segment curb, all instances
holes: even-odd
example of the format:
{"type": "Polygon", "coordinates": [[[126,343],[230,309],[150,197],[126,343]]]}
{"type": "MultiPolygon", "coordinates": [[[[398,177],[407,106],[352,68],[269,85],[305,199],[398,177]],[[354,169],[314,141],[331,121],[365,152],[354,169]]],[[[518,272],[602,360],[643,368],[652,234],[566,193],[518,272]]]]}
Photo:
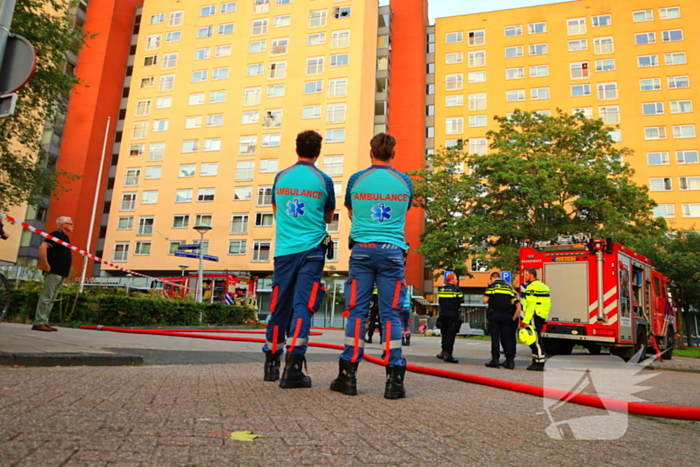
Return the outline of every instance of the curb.
{"type": "Polygon", "coordinates": [[[142,356],[126,355],[93,354],[71,353],[8,353],[0,352],[0,366],[44,367],[65,366],[122,366],[143,365],[143,360],[142,356]]]}

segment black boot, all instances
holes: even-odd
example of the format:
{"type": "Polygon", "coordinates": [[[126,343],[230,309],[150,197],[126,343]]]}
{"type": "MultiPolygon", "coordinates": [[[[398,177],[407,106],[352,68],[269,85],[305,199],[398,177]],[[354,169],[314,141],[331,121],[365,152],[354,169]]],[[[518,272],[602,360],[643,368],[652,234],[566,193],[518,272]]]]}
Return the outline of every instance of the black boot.
{"type": "Polygon", "coordinates": [[[277,353],[265,352],[264,379],[264,381],[275,381],[279,380],[280,376],[280,364],[281,354],[277,353]]]}
{"type": "Polygon", "coordinates": [[[514,364],[514,357],[506,357],[506,359],[504,363],[501,365],[506,369],[513,370],[515,365],[514,364]]]}
{"type": "Polygon", "coordinates": [[[396,399],[405,398],[406,394],[403,384],[406,368],[406,366],[388,365],[386,367],[386,383],[384,397],[387,399],[396,399]]]}
{"type": "Polygon", "coordinates": [[[347,395],[357,395],[356,378],[356,373],[359,363],[360,362],[350,362],[341,358],[339,361],[339,372],[338,377],[331,382],[330,389],[337,392],[341,392],[347,395]]]}
{"type": "Polygon", "coordinates": [[[404,346],[406,345],[406,338],[404,337],[402,337],[402,341],[401,345],[404,346]]]}
{"type": "Polygon", "coordinates": [[[444,351],[441,351],[440,353],[435,356],[439,359],[444,359],[445,355],[444,351]]]}
{"type": "Polygon", "coordinates": [[[497,358],[493,358],[487,363],[485,363],[485,366],[491,368],[500,368],[499,363],[497,358]]]}
{"type": "Polygon", "coordinates": [[[443,359],[445,362],[452,363],[458,363],[458,360],[454,358],[453,357],[451,353],[444,353],[444,355],[443,359]]]}
{"type": "Polygon", "coordinates": [[[312,384],[311,378],[302,372],[302,366],[305,366],[306,361],[304,355],[287,352],[286,357],[286,364],[280,380],[280,388],[310,388],[312,384]]]}
{"type": "Polygon", "coordinates": [[[364,340],[366,341],[364,342],[371,344],[372,344],[372,336],[370,336],[364,340]]]}
{"type": "Polygon", "coordinates": [[[527,370],[534,371],[544,371],[544,362],[540,363],[535,361],[535,359],[533,359],[533,361],[531,365],[526,368],[527,370]]]}
{"type": "Polygon", "coordinates": [[[407,337],[406,335],[405,341],[406,343],[405,344],[406,346],[410,346],[410,341],[411,337],[409,334],[407,337]]]}

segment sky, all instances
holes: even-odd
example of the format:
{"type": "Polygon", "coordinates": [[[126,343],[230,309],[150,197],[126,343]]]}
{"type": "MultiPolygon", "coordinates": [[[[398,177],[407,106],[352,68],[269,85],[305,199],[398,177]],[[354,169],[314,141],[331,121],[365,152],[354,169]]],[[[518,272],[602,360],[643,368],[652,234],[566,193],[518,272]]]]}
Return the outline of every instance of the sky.
{"type": "Polygon", "coordinates": [[[467,14],[508,9],[563,2],[572,0],[429,0],[429,13],[430,23],[433,24],[436,17],[454,16],[467,14]]]}

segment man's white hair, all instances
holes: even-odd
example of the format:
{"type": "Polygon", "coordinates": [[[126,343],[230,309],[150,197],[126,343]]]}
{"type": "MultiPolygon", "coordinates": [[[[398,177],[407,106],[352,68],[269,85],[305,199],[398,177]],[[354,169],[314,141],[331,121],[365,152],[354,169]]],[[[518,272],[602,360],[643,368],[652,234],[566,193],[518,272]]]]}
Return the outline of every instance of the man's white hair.
{"type": "Polygon", "coordinates": [[[62,224],[67,222],[70,223],[71,219],[70,217],[66,216],[60,216],[56,221],[57,226],[59,226],[59,228],[62,224]]]}

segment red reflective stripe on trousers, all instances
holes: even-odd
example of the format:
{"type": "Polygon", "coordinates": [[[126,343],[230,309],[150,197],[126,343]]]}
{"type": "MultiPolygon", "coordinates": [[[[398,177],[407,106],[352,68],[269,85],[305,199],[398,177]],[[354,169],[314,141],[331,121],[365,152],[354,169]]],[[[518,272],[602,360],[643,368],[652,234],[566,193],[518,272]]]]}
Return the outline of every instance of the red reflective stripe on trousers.
{"type": "Polygon", "coordinates": [[[314,313],[314,306],[319,286],[319,282],[314,282],[307,306],[312,313],[314,313]]]}
{"type": "Polygon", "coordinates": [[[399,305],[398,302],[400,297],[400,293],[402,285],[401,281],[397,281],[396,283],[394,295],[393,299],[392,308],[396,309],[400,309],[398,305],[399,305]]]}
{"type": "Polygon", "coordinates": [[[275,354],[277,352],[278,334],[279,330],[279,326],[274,326],[273,331],[273,336],[271,353],[275,354]]]}
{"type": "Polygon", "coordinates": [[[356,300],[356,281],[354,278],[350,283],[350,293],[351,291],[350,299],[348,307],[348,311],[355,306],[356,300]]]}
{"type": "Polygon", "coordinates": [[[293,336],[290,348],[287,352],[292,352],[295,347],[302,324],[302,319],[298,317],[296,324],[294,336],[293,336]]]}
{"type": "Polygon", "coordinates": [[[274,286],[273,288],[273,292],[271,300],[270,308],[270,312],[273,313],[275,312],[277,302],[278,298],[278,294],[279,286],[274,286]]]}
{"type": "Polygon", "coordinates": [[[386,327],[384,337],[385,339],[384,364],[388,366],[390,356],[391,344],[391,321],[386,321],[386,327]]]}
{"type": "Polygon", "coordinates": [[[353,348],[354,346],[353,356],[350,362],[356,362],[359,357],[359,342],[361,326],[363,320],[357,317],[355,326],[353,348]]]}

